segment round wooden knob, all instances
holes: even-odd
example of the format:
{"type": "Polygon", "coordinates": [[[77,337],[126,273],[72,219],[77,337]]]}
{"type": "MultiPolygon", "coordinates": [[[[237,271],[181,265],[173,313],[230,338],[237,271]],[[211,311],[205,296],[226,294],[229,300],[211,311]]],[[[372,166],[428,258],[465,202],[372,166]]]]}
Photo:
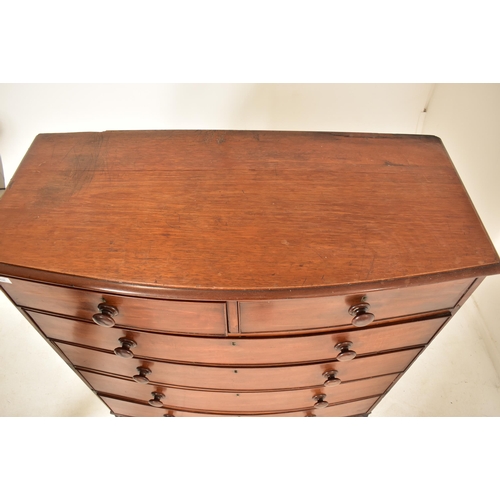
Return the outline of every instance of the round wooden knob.
{"type": "Polygon", "coordinates": [[[119,311],[116,307],[109,305],[105,303],[102,303],[97,306],[101,313],[97,313],[92,316],[93,321],[100,326],[107,327],[111,327],[115,326],[115,322],[113,317],[117,315],[119,311]]]}
{"type": "Polygon", "coordinates": [[[324,399],[326,398],[326,394],[320,394],[319,395],[315,395],[312,399],[316,400],[316,403],[314,405],[315,408],[324,408],[328,406],[330,404],[324,399]]]}
{"type": "Polygon", "coordinates": [[[146,384],[150,382],[148,378],[147,379],[147,375],[151,374],[151,370],[147,368],[143,367],[137,367],[137,371],[139,371],[139,375],[134,375],[133,378],[137,383],[146,384]]]}
{"type": "Polygon", "coordinates": [[[121,344],[121,347],[118,347],[114,349],[114,353],[118,356],[125,358],[131,358],[135,355],[134,354],[130,349],[135,347],[137,346],[136,342],[130,339],[121,337],[123,338],[118,339],[121,344]]]}
{"type": "Polygon", "coordinates": [[[162,407],[163,405],[162,401],[161,403],[161,399],[165,398],[164,394],[157,392],[152,392],[153,399],[152,399],[148,401],[149,405],[153,406],[154,407],[162,407]]]}
{"type": "Polygon", "coordinates": [[[355,351],[350,350],[351,346],[353,345],[352,342],[342,342],[335,345],[335,349],[340,350],[340,352],[337,357],[336,359],[339,361],[349,361],[355,358],[357,354],[355,351]]]}
{"type": "Polygon", "coordinates": [[[350,307],[348,311],[350,315],[354,316],[352,323],[354,326],[359,327],[367,326],[374,321],[375,317],[373,314],[368,312],[370,308],[370,304],[364,302],[361,303],[350,307]]]}
{"type": "Polygon", "coordinates": [[[338,371],[334,370],[329,370],[331,371],[324,372],[323,375],[326,379],[324,383],[325,386],[335,386],[340,384],[341,380],[335,377],[338,373],[338,371]]]}

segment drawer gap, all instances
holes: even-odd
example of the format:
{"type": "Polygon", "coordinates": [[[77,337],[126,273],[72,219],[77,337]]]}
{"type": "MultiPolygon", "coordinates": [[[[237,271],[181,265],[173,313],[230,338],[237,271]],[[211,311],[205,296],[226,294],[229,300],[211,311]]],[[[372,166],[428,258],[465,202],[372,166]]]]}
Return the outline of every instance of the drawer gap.
{"type": "MultiPolygon", "coordinates": [[[[227,416],[234,416],[273,415],[284,414],[293,412],[314,411],[322,411],[314,409],[311,405],[310,407],[297,408],[268,412],[216,412],[208,410],[203,410],[170,406],[164,406],[157,409],[160,411],[181,411],[203,415],[204,414],[227,416]]],[[[122,398],[117,395],[99,392],[96,394],[100,397],[105,397],[117,400],[141,405],[150,408],[147,404],[140,400],[126,398],[122,398]]],[[[346,400],[338,403],[330,404],[327,408],[333,407],[374,398],[380,398],[383,394],[376,394],[361,398],[346,400]]]]}
{"type": "MultiPolygon", "coordinates": [[[[238,368],[253,369],[279,367],[288,367],[319,364],[326,363],[339,362],[334,358],[326,358],[318,359],[308,362],[296,362],[278,363],[256,364],[214,364],[173,360],[165,358],[157,358],[141,356],[133,357],[138,360],[181,365],[210,367],[217,368],[238,368]]],[[[359,355],[354,359],[363,359],[382,354],[388,354],[396,352],[406,351],[419,348],[422,349],[429,344],[420,344],[418,345],[404,346],[404,348],[380,351],[359,355]]],[[[114,352],[107,350],[66,341],[47,337],[50,341],[73,346],[104,353],[114,356],[114,352]]]]}
{"type": "MultiPolygon", "coordinates": [[[[303,386],[269,389],[261,389],[257,390],[245,389],[230,389],[208,388],[189,386],[175,385],[162,382],[156,382],[152,380],[147,385],[158,387],[161,387],[204,392],[237,393],[262,393],[283,392],[301,390],[324,388],[324,385],[303,386]]],[[[118,374],[97,370],[75,365],[75,369],[82,372],[88,372],[119,379],[133,383],[130,377],[123,376],[118,374]]],[[[364,377],[353,379],[343,383],[344,384],[377,378],[381,376],[397,375],[403,372],[389,372],[369,377],[364,377]]]]}
{"type": "MultiPolygon", "coordinates": [[[[347,325],[335,327],[328,327],[317,329],[276,331],[272,332],[232,333],[209,334],[205,333],[190,333],[160,330],[144,329],[116,324],[113,328],[126,330],[138,333],[158,335],[169,335],[190,338],[221,338],[244,339],[267,339],[289,337],[305,337],[313,335],[335,333],[360,332],[366,332],[378,328],[401,325],[434,319],[452,317],[450,310],[438,310],[422,314],[392,318],[386,320],[372,323],[369,327],[357,328],[352,325],[347,325]]],[[[94,326],[96,324],[90,319],[76,317],[28,307],[18,306],[27,313],[31,312],[48,316],[80,322],[94,326]]]]}

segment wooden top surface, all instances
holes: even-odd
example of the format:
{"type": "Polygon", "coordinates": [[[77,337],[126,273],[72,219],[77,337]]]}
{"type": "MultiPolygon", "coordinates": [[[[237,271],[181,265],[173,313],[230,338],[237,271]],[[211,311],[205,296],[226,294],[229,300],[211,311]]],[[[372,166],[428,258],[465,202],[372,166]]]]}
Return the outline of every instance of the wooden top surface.
{"type": "Polygon", "coordinates": [[[251,290],[304,289],[379,282],[451,273],[463,270],[480,275],[500,273],[499,259],[440,140],[434,136],[318,133],[312,132],[179,131],[114,131],[99,133],[42,134],[36,137],[0,202],[0,263],[82,277],[149,286],[199,290],[251,290]]]}

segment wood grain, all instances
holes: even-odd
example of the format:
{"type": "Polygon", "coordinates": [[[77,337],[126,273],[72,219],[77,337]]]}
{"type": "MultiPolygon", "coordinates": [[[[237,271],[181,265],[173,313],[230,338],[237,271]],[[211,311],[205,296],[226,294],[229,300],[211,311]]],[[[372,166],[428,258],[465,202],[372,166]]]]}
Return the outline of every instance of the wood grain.
{"type": "Polygon", "coordinates": [[[324,393],[329,404],[334,404],[382,394],[398,374],[387,375],[350,382],[333,387],[327,387],[282,391],[252,392],[220,392],[167,388],[157,385],[142,385],[126,380],[80,370],[84,378],[100,393],[107,395],[118,395],[124,398],[146,403],[152,398],[152,392],[162,393],[164,397],[162,401],[165,407],[206,411],[235,412],[246,412],[250,413],[308,409],[313,409],[315,402],[313,396],[324,393]]]}
{"type": "Polygon", "coordinates": [[[366,414],[416,358],[484,276],[500,273],[500,261],[440,140],[433,136],[297,132],[205,131],[126,131],[37,135],[0,202],[0,276],[10,277],[0,286],[58,352],[117,414],[150,416],[241,415],[330,416],[366,414]],[[125,359],[112,354],[122,344],[133,358],[125,359]],[[350,327],[349,307],[358,318],[361,328],[350,327]],[[102,311],[97,319],[110,328],[91,323],[100,303],[102,311]],[[345,345],[342,362],[337,360],[339,343],[345,345]]]}
{"type": "Polygon", "coordinates": [[[370,408],[376,402],[378,398],[368,398],[342,404],[333,405],[321,410],[312,410],[293,412],[267,413],[259,414],[244,414],[216,413],[218,412],[207,413],[178,410],[153,408],[151,406],[139,404],[111,397],[103,396],[103,400],[115,414],[122,416],[147,417],[163,417],[167,414],[176,417],[238,417],[242,416],[255,417],[306,417],[310,416],[323,417],[337,417],[356,416],[367,412],[370,408]]]}
{"type": "Polygon", "coordinates": [[[137,357],[199,364],[239,366],[244,365],[271,365],[309,362],[334,359],[340,352],[334,347],[339,342],[351,341],[355,352],[360,355],[426,344],[445,321],[446,317],[394,325],[315,335],[229,339],[209,338],[153,334],[115,328],[108,329],[89,323],[81,322],[38,313],[28,313],[49,338],[111,351],[120,346],[119,338],[125,337],[135,341],[137,345],[132,350],[137,357]]]}
{"type": "Polygon", "coordinates": [[[221,367],[190,365],[144,360],[139,358],[123,359],[112,354],[57,342],[55,343],[76,367],[126,377],[130,380],[139,373],[138,367],[147,368],[152,372],[147,375],[152,385],[157,384],[173,387],[241,391],[272,390],[322,386],[327,378],[323,374],[330,370],[337,370],[336,378],[344,382],[404,371],[421,350],[420,348],[406,350],[355,359],[348,363],[334,361],[323,363],[275,367],[243,367],[239,366],[221,367]]]}
{"type": "Polygon", "coordinates": [[[353,318],[348,312],[350,306],[366,301],[371,305],[370,312],[375,315],[375,321],[391,318],[444,309],[453,309],[459,300],[473,282],[467,279],[459,281],[391,290],[375,291],[357,295],[264,301],[245,301],[239,302],[240,315],[240,328],[242,332],[257,332],[284,331],[298,329],[320,328],[351,324],[353,318]]]}
{"type": "MultiPolygon", "coordinates": [[[[150,330],[217,335],[224,336],[227,330],[225,302],[196,302],[157,300],[126,297],[102,293],[90,292],[67,287],[53,286],[23,280],[11,279],[12,284],[5,285],[5,290],[17,305],[47,311],[92,321],[92,316],[99,312],[98,305],[103,302],[118,308],[118,314],[113,318],[118,326],[125,326],[150,330]]],[[[105,331],[106,327],[98,327],[105,331]]]]}
{"type": "Polygon", "coordinates": [[[415,277],[489,266],[489,274],[500,271],[499,259],[440,140],[430,136],[401,136],[302,132],[196,131],[126,131],[97,133],[39,134],[27,153],[1,201],[0,220],[3,242],[0,252],[0,263],[95,279],[193,290],[241,290],[243,296],[253,290],[325,287],[415,277]]]}

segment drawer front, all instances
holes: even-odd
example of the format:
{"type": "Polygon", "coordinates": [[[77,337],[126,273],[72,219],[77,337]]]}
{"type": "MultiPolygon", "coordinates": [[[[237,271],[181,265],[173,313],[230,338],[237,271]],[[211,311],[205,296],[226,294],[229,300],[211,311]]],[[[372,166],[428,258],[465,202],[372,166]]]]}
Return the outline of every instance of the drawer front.
{"type": "Polygon", "coordinates": [[[334,359],[340,352],[335,346],[340,343],[348,341],[352,342],[351,350],[360,355],[426,344],[447,319],[444,317],[395,325],[354,330],[345,332],[275,338],[208,338],[136,332],[129,331],[118,328],[103,328],[93,324],[38,313],[30,312],[32,318],[49,338],[112,351],[121,346],[119,338],[128,338],[135,342],[136,346],[130,349],[135,356],[148,358],[214,365],[270,365],[292,363],[305,363],[315,361],[334,359]]]}
{"type": "Polygon", "coordinates": [[[124,359],[108,353],[56,342],[58,346],[76,367],[89,369],[127,377],[133,382],[133,377],[141,374],[140,369],[147,369],[149,373],[142,372],[152,385],[156,384],[189,388],[214,389],[237,391],[247,391],[287,389],[305,387],[323,386],[327,378],[324,374],[333,370],[337,371],[334,377],[340,383],[404,371],[421,350],[420,348],[358,358],[348,362],[332,362],[294,366],[262,368],[234,367],[211,367],[149,361],[135,358],[124,359]]]}
{"type": "Polygon", "coordinates": [[[214,335],[226,335],[226,310],[224,302],[193,302],[134,298],[48,285],[32,282],[12,279],[12,284],[5,285],[4,289],[17,305],[92,321],[92,315],[99,313],[98,305],[104,302],[118,309],[118,314],[113,317],[115,324],[140,329],[214,335]]]}
{"type": "Polygon", "coordinates": [[[365,302],[370,304],[369,312],[375,316],[375,321],[384,319],[453,308],[458,302],[474,280],[469,279],[451,282],[400,289],[376,291],[355,295],[267,301],[243,301],[239,303],[240,323],[241,332],[251,333],[321,328],[350,325],[354,317],[349,314],[350,307],[365,302]]]}
{"type": "Polygon", "coordinates": [[[177,417],[234,417],[243,416],[266,417],[306,417],[310,416],[321,417],[344,417],[361,415],[367,413],[378,399],[378,397],[368,398],[346,403],[331,406],[318,410],[310,410],[294,412],[271,413],[267,414],[244,415],[223,413],[213,413],[191,412],[180,410],[176,410],[161,408],[155,408],[148,405],[144,405],[122,400],[109,397],[102,397],[103,401],[109,406],[114,413],[121,416],[144,417],[162,417],[166,416],[177,417]]]}
{"type": "Polygon", "coordinates": [[[382,394],[396,378],[398,374],[394,374],[351,382],[332,387],[283,391],[251,392],[221,392],[180,389],[153,385],[144,385],[125,380],[81,370],[80,372],[96,391],[110,395],[115,395],[145,403],[153,399],[153,391],[164,395],[161,401],[165,407],[211,411],[247,413],[293,410],[312,409],[315,403],[314,396],[321,394],[325,395],[325,399],[330,405],[382,394]]]}

